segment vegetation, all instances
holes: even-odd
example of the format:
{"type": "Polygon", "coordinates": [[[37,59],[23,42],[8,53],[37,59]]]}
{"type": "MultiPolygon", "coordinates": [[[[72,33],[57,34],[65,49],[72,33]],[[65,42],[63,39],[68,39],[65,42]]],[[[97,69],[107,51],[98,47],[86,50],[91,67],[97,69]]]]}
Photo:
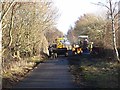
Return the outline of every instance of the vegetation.
{"type": "MultiPolygon", "coordinates": [[[[103,34],[104,35],[103,33],[105,28],[105,23],[104,19],[103,19],[100,17],[98,17],[92,14],[84,14],[84,16],[82,16],[76,21],[75,26],[73,30],[72,31],[71,29],[72,33],[76,33],[74,35],[75,38],[76,36],[76,40],[78,36],[81,35],[89,35],[90,37],[90,41],[92,41],[96,43],[97,44],[101,42],[102,45],[103,34]]],[[[70,31],[68,31],[68,35],[70,38],[70,31]]]]}
{"type": "Polygon", "coordinates": [[[89,41],[90,41],[94,42],[94,46],[96,46],[103,49],[101,50],[104,51],[108,54],[105,56],[109,57],[113,57],[112,58],[119,62],[119,56],[118,49],[120,48],[119,41],[120,43],[119,38],[119,34],[120,36],[119,30],[119,28],[120,30],[118,21],[119,15],[119,11],[117,11],[118,2],[115,2],[111,0],[108,0],[108,5],[106,5],[100,2],[96,5],[98,5],[102,6],[107,7],[108,11],[107,13],[106,11],[106,18],[105,18],[91,14],[85,14],[78,19],[75,23],[75,26],[70,28],[70,30],[68,32],[68,37],[71,42],[71,43],[75,43],[79,41],[77,40],[79,35],[88,35],[89,37],[89,41]]]}
{"type": "Polygon", "coordinates": [[[117,40],[116,37],[117,39],[116,35],[116,31],[118,34],[118,28],[119,28],[118,26],[116,30],[115,25],[115,23],[116,19],[115,21],[116,17],[117,15],[118,17],[119,11],[116,13],[116,8],[118,4],[118,2],[115,2],[115,4],[112,0],[108,0],[108,4],[110,4],[108,6],[100,2],[97,4],[105,7],[108,9],[108,19],[110,19],[112,32],[112,41],[113,45],[112,45],[115,53],[113,54],[115,54],[115,58],[116,58],[118,62],[120,62],[119,55],[117,47],[117,40]]]}
{"type": "Polygon", "coordinates": [[[47,39],[49,44],[55,43],[55,39],[60,38],[58,37],[63,37],[63,33],[56,29],[57,28],[53,28],[49,30],[45,33],[45,35],[47,39]]]}
{"type": "Polygon", "coordinates": [[[90,58],[80,57],[79,55],[79,57],[69,58],[70,68],[71,73],[74,75],[74,82],[78,84],[80,87],[85,88],[119,88],[119,73],[120,75],[119,71],[120,67],[118,63],[110,60],[104,60],[100,58],[94,59],[95,58],[88,59],[90,58]],[[77,59],[79,58],[79,60],[77,59]]]}
{"type": "Polygon", "coordinates": [[[56,36],[54,35],[50,35],[46,37],[46,32],[51,31],[57,32],[54,26],[56,24],[56,20],[59,14],[57,9],[52,2],[53,1],[45,0],[39,0],[39,2],[15,2],[15,0],[14,0],[10,2],[2,2],[2,12],[0,21],[2,24],[2,65],[3,87],[6,87],[7,83],[10,85],[11,82],[16,82],[20,80],[22,76],[23,76],[35,67],[37,63],[44,61],[48,54],[48,44],[49,46],[48,39],[52,36],[56,36]]]}
{"type": "MultiPolygon", "coordinates": [[[[21,80],[28,72],[36,67],[37,64],[44,62],[47,58],[49,54],[48,49],[49,44],[54,43],[55,39],[59,37],[63,36],[63,33],[58,30],[55,26],[57,18],[59,15],[58,11],[54,4],[51,0],[39,0],[39,2],[15,2],[15,0],[10,1],[12,2],[2,2],[0,5],[2,8],[1,14],[0,23],[2,23],[2,53],[1,51],[2,57],[2,73],[3,87],[10,87],[15,83],[21,80]]],[[[92,58],[78,57],[69,57],[70,61],[70,68],[71,72],[75,75],[75,82],[76,82],[84,87],[99,87],[106,88],[111,87],[109,88],[119,87],[119,84],[118,79],[119,73],[118,71],[120,68],[119,64],[113,61],[113,59],[117,60],[119,62],[120,43],[119,38],[120,40],[120,28],[118,24],[118,18],[120,14],[120,10],[118,13],[116,10],[117,2],[113,3],[112,0],[108,0],[108,5],[106,5],[100,2],[96,5],[105,6],[108,10],[106,17],[106,18],[87,13],[82,16],[75,22],[75,26],[70,28],[70,29],[67,34],[67,36],[71,42],[72,43],[76,43],[79,35],[88,35],[90,41],[94,42],[94,46],[98,46],[100,49],[102,54],[99,54],[102,58],[92,56],[92,58]],[[107,58],[103,57],[104,56],[102,55],[107,56],[107,58]]]]}
{"type": "Polygon", "coordinates": [[[108,1],[107,5],[103,3],[99,2],[99,3],[95,5],[99,5],[107,8],[108,12],[106,12],[106,18],[105,18],[91,14],[85,14],[78,19],[75,23],[75,26],[70,28],[70,29],[68,32],[68,37],[71,42],[71,43],[75,43],[79,41],[77,40],[79,35],[88,35],[90,41],[94,42],[93,47],[98,47],[96,48],[100,50],[99,51],[98,55],[95,55],[91,53],[89,56],[84,56],[84,55],[72,57],[68,57],[69,62],[70,66],[70,70],[74,76],[74,80],[80,87],[87,88],[118,88],[120,87],[119,83],[119,77],[120,71],[119,73],[120,68],[119,62],[120,47],[119,43],[120,43],[119,37],[120,35],[119,31],[120,31],[119,23],[118,19],[119,20],[120,11],[116,8],[118,6],[118,2],[114,2],[113,0],[108,0],[108,1]]]}

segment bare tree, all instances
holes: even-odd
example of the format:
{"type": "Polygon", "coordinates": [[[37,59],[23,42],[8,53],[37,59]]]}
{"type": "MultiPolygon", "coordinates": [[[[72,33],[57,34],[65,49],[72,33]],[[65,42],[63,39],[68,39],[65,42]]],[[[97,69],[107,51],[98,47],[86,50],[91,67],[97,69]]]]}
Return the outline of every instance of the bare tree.
{"type": "Polygon", "coordinates": [[[52,2],[51,2],[40,0],[40,2],[24,2],[26,3],[20,2],[15,2],[15,0],[12,0],[12,2],[2,2],[1,7],[2,5],[2,10],[0,22],[2,23],[2,51],[3,63],[4,61],[11,62],[13,59],[14,61],[14,55],[16,59],[17,56],[20,56],[21,59],[19,59],[20,61],[24,57],[26,57],[27,56],[22,54],[25,53],[30,53],[32,56],[33,54],[31,53],[35,50],[32,49],[35,48],[35,49],[38,53],[37,55],[41,54],[40,53],[40,48],[48,47],[47,46],[47,41],[45,36],[44,33],[46,31],[50,28],[55,24],[55,18],[57,17],[56,12],[57,14],[57,11],[52,2]],[[41,44],[45,44],[44,46],[41,44]]]}
{"type": "Polygon", "coordinates": [[[116,34],[115,23],[115,19],[118,14],[118,11],[116,14],[116,8],[118,4],[118,2],[114,2],[113,4],[113,0],[108,0],[108,5],[103,4],[105,3],[99,2],[97,2],[99,3],[95,5],[99,5],[107,8],[109,13],[109,17],[110,15],[109,19],[111,20],[111,24],[112,28],[111,27],[112,31],[112,38],[114,51],[115,52],[115,56],[118,62],[120,62],[119,55],[117,48],[116,34]]]}

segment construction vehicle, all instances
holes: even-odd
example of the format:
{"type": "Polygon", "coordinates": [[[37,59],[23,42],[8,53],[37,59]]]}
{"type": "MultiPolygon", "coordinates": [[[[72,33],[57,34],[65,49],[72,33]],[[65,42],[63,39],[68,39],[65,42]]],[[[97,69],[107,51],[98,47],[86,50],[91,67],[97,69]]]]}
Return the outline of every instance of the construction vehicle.
{"type": "Polygon", "coordinates": [[[65,42],[66,42],[66,38],[62,37],[63,38],[59,38],[55,39],[55,41],[51,46],[50,48],[53,50],[51,52],[49,48],[50,56],[51,57],[53,55],[55,55],[56,58],[59,54],[60,55],[68,56],[68,48],[65,42]]]}
{"type": "Polygon", "coordinates": [[[82,53],[82,49],[78,44],[74,44],[73,43],[72,48],[73,55],[77,54],[81,54],[82,53]]]}
{"type": "Polygon", "coordinates": [[[89,45],[88,36],[86,35],[82,35],[78,36],[78,41],[82,51],[82,53],[86,54],[90,54],[89,53],[88,45],[89,47],[88,43],[89,45]]]}
{"type": "Polygon", "coordinates": [[[79,44],[83,52],[83,53],[87,54],[91,54],[89,53],[92,52],[93,44],[93,42],[90,42],[88,39],[90,38],[86,35],[80,35],[79,37],[78,35],[79,44]]]}
{"type": "Polygon", "coordinates": [[[78,35],[78,40],[77,44],[73,44],[72,49],[73,54],[82,54],[80,53],[87,54],[91,54],[89,53],[93,50],[92,49],[93,42],[89,42],[88,40],[88,36],[86,35],[80,35],[79,37],[78,35]]]}
{"type": "Polygon", "coordinates": [[[68,49],[68,48],[65,42],[66,42],[66,38],[64,37],[60,38],[57,38],[56,41],[56,49],[57,55],[63,55],[68,56],[68,51],[67,53],[68,49]]]}

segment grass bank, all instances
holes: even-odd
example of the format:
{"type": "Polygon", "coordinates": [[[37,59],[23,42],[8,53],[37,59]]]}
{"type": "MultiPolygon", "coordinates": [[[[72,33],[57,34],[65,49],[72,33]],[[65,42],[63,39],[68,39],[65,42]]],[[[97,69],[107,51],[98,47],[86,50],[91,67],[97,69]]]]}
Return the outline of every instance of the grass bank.
{"type": "Polygon", "coordinates": [[[26,77],[28,73],[34,69],[36,67],[37,67],[38,64],[43,62],[47,60],[47,58],[43,57],[45,58],[40,58],[40,56],[33,56],[35,57],[24,58],[23,60],[15,61],[10,64],[11,65],[7,67],[2,70],[2,87],[5,88],[10,88],[20,81],[26,77]]]}
{"type": "Polygon", "coordinates": [[[88,58],[81,56],[76,56],[78,57],[70,58],[69,57],[70,66],[70,70],[71,72],[74,76],[74,81],[79,85],[84,88],[120,88],[120,64],[119,64],[116,62],[108,60],[97,58],[96,59],[92,58],[88,58]],[[79,63],[80,64],[75,64],[75,63],[79,63]]]}

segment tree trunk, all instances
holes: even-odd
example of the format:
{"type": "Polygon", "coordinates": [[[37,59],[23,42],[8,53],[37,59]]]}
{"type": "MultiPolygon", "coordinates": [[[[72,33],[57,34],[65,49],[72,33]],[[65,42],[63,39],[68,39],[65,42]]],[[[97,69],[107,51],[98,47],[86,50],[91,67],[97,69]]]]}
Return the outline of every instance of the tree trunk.
{"type": "Polygon", "coordinates": [[[120,62],[119,55],[117,48],[116,33],[115,30],[115,23],[114,19],[115,21],[114,14],[112,5],[112,1],[110,0],[109,0],[110,8],[110,14],[111,18],[112,28],[113,40],[113,46],[115,54],[115,58],[116,58],[118,62],[120,62]]]}
{"type": "Polygon", "coordinates": [[[115,52],[115,56],[118,62],[120,62],[119,55],[117,48],[116,36],[114,23],[114,19],[112,17],[112,27],[113,39],[113,47],[115,52]]]}
{"type": "Polygon", "coordinates": [[[14,12],[14,9],[12,8],[12,9],[11,15],[10,22],[9,35],[10,39],[7,46],[2,50],[2,55],[11,45],[13,40],[12,39],[12,30],[13,24],[13,20],[14,14],[13,16],[14,12]]]}
{"type": "Polygon", "coordinates": [[[13,24],[13,20],[14,14],[13,16],[14,9],[12,7],[11,18],[10,26],[9,33],[10,40],[8,46],[9,47],[10,47],[12,43],[12,30],[13,24]]]}

